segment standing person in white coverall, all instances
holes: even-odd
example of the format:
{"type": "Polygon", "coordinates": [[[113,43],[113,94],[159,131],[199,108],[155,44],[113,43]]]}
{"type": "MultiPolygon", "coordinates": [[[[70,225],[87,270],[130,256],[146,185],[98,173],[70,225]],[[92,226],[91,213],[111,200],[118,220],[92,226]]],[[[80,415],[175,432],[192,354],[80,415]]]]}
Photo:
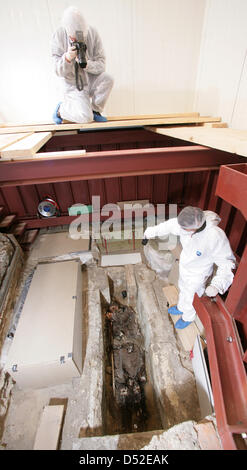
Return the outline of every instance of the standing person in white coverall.
{"type": "Polygon", "coordinates": [[[100,37],[96,29],[88,25],[84,17],[79,10],[74,7],[69,7],[64,11],[62,19],[62,26],[53,34],[52,43],[52,55],[54,62],[56,74],[62,79],[64,88],[64,98],[62,102],[58,103],[53,115],[53,120],[59,125],[63,120],[80,123],[86,123],[94,120],[100,122],[108,121],[105,117],[101,115],[102,112],[113,86],[113,80],[111,76],[105,72],[105,55],[100,37]],[[83,41],[86,46],[86,68],[81,68],[78,64],[78,51],[73,43],[81,39],[83,33],[83,41]]]}
{"type": "Polygon", "coordinates": [[[180,329],[186,328],[196,317],[196,312],[193,306],[193,300],[196,292],[200,298],[204,292],[210,297],[215,297],[218,293],[224,294],[232,283],[234,275],[232,271],[235,266],[235,259],[225,232],[217,226],[221,219],[216,213],[209,211],[203,211],[199,208],[188,206],[181,211],[177,218],[171,219],[153,227],[148,227],[144,233],[146,239],[166,236],[170,233],[179,236],[183,249],[180,256],[178,285],[179,289],[179,297],[177,306],[170,307],[168,311],[170,314],[183,316],[175,323],[175,328],[180,329]],[[206,282],[213,272],[214,265],[216,265],[217,270],[211,281],[209,286],[205,289],[206,282]]]}

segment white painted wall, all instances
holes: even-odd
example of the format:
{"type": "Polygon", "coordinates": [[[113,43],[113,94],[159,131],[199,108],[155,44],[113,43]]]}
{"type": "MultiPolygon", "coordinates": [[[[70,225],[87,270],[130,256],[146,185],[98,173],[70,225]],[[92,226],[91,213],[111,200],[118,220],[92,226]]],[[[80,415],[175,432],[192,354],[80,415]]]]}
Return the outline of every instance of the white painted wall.
{"type": "Polygon", "coordinates": [[[50,52],[52,34],[59,25],[63,9],[72,4],[82,9],[89,23],[97,28],[103,40],[107,58],[107,71],[113,75],[115,84],[105,111],[109,115],[148,114],[197,111],[204,115],[218,115],[233,128],[247,128],[247,0],[70,0],[12,0],[8,2],[0,0],[0,37],[1,59],[0,88],[0,121],[9,122],[50,122],[54,107],[61,98],[60,80],[54,74],[50,52]]]}
{"type": "Polygon", "coordinates": [[[203,31],[203,37],[198,72],[194,109],[204,115],[208,114],[221,116],[223,121],[227,122],[230,127],[242,129],[247,129],[247,0],[207,0],[207,6],[205,14],[205,19],[203,31]]]}
{"type": "Polygon", "coordinates": [[[61,14],[65,8],[71,4],[81,8],[89,23],[97,28],[102,38],[107,58],[107,71],[114,76],[115,84],[105,111],[109,115],[148,114],[192,111],[195,99],[195,88],[206,0],[43,0],[0,0],[0,34],[1,62],[0,85],[0,121],[9,122],[50,122],[53,110],[61,96],[59,80],[54,74],[50,52],[50,42],[53,31],[59,26],[61,14]]]}

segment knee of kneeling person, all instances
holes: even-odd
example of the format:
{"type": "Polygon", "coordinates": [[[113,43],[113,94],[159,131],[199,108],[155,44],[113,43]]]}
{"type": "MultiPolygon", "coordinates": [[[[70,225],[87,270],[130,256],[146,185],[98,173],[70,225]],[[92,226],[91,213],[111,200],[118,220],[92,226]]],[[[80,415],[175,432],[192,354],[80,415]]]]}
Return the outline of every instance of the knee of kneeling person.
{"type": "Polygon", "coordinates": [[[108,75],[109,82],[110,82],[112,86],[114,83],[114,78],[110,75],[108,75]]]}
{"type": "Polygon", "coordinates": [[[101,76],[102,81],[106,83],[110,86],[112,87],[114,83],[114,80],[112,76],[106,72],[103,72],[101,76]]]}
{"type": "Polygon", "coordinates": [[[89,110],[84,110],[78,111],[77,116],[77,122],[80,123],[88,123],[93,121],[93,114],[91,109],[87,109],[89,110]]]}
{"type": "Polygon", "coordinates": [[[114,79],[110,74],[109,77],[109,83],[111,87],[112,88],[114,84],[114,79]]]}

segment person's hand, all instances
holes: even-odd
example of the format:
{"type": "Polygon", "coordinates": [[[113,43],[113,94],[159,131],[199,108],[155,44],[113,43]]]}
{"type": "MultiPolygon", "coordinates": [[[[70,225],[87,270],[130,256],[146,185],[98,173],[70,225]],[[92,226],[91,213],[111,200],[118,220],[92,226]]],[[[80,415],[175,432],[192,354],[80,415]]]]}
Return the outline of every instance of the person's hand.
{"type": "Polygon", "coordinates": [[[76,46],[69,46],[68,50],[65,55],[66,60],[69,62],[71,62],[77,55],[77,51],[75,47],[76,46]]]}
{"type": "Polygon", "coordinates": [[[206,295],[210,297],[215,297],[218,293],[217,287],[216,289],[215,287],[210,285],[210,286],[207,287],[205,291],[206,295]]]}

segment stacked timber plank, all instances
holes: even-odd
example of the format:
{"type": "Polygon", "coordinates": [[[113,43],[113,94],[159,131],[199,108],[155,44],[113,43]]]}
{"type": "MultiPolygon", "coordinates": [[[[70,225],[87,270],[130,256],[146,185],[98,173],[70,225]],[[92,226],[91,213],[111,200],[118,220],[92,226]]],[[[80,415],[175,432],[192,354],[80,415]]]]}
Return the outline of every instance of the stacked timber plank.
{"type": "Polygon", "coordinates": [[[240,130],[228,128],[209,126],[204,124],[203,126],[191,126],[163,127],[150,127],[148,129],[160,134],[195,143],[201,145],[236,154],[247,157],[247,130],[240,130]]]}
{"type": "Polygon", "coordinates": [[[109,129],[135,127],[144,127],[149,130],[157,133],[190,142],[247,157],[247,130],[227,129],[227,124],[222,122],[220,117],[206,116],[202,116],[198,113],[186,113],[180,114],[176,113],[174,114],[140,115],[124,116],[109,116],[107,122],[101,123],[96,122],[86,123],[71,123],[67,122],[59,125],[51,123],[32,123],[23,125],[10,123],[0,126],[0,161],[31,158],[61,158],[70,156],[79,157],[83,157],[85,150],[81,150],[65,152],[61,152],[37,153],[41,148],[52,136],[55,132],[68,131],[109,129]]]}
{"type": "Polygon", "coordinates": [[[66,152],[37,153],[42,147],[52,136],[55,132],[68,131],[109,129],[135,127],[178,125],[201,125],[206,123],[215,124],[220,123],[221,119],[219,117],[201,116],[197,113],[185,113],[181,114],[167,114],[149,115],[127,116],[109,116],[107,122],[101,123],[93,122],[84,124],[70,123],[64,123],[59,125],[51,123],[33,123],[24,125],[11,123],[0,126],[0,161],[20,159],[47,158],[61,158],[71,156],[82,157],[86,151],[81,150],[66,152]]]}
{"type": "Polygon", "coordinates": [[[10,214],[6,215],[5,212],[4,207],[0,205],[0,233],[12,234],[18,242],[23,250],[24,251],[29,251],[33,242],[36,238],[39,232],[38,229],[31,230],[27,230],[27,223],[18,221],[18,218],[16,214],[10,214]]]}
{"type": "Polygon", "coordinates": [[[0,128],[0,134],[17,133],[22,132],[40,132],[82,129],[102,129],[116,127],[142,126],[151,125],[191,124],[195,124],[220,122],[222,118],[207,116],[200,116],[199,113],[185,113],[181,114],[138,115],[134,116],[109,116],[107,122],[101,123],[96,122],[84,123],[72,123],[54,124],[50,123],[42,124],[33,124],[19,125],[9,124],[0,128]]]}
{"type": "Polygon", "coordinates": [[[1,156],[6,157],[4,158],[11,157],[21,157],[25,156],[27,157],[35,155],[38,150],[51,138],[52,134],[51,132],[39,132],[35,133],[31,133],[28,135],[24,135],[24,137],[16,142],[10,144],[1,151],[1,156]]]}

